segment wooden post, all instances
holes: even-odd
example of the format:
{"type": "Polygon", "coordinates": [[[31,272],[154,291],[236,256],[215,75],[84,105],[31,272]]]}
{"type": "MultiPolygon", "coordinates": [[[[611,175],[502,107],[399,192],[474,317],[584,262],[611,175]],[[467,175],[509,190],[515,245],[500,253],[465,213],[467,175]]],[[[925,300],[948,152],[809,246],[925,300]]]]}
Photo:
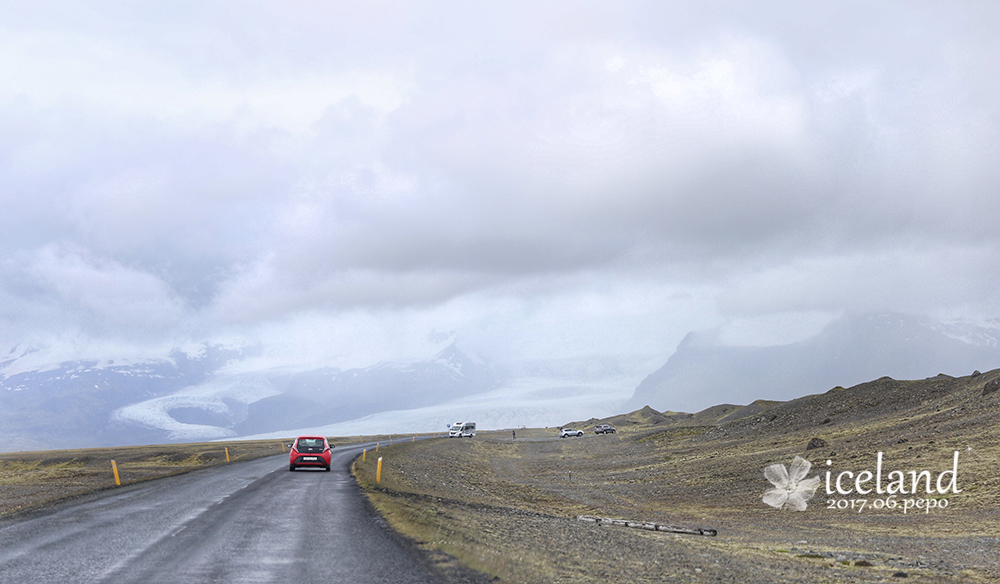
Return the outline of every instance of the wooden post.
{"type": "Polygon", "coordinates": [[[577,520],[603,524],[614,525],[647,530],[672,533],[708,536],[713,537],[717,535],[717,530],[708,528],[688,527],[677,526],[643,521],[634,521],[619,519],[594,516],[578,516],[577,520]]]}

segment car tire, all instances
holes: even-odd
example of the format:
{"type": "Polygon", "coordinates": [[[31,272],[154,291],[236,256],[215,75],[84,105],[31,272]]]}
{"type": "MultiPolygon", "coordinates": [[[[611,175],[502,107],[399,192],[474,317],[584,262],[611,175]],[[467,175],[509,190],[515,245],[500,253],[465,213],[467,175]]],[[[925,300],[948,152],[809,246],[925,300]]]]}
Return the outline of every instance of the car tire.
{"type": "Polygon", "coordinates": [[[289,467],[289,472],[297,470],[294,464],[290,464],[289,467]]]}
{"type": "Polygon", "coordinates": [[[331,467],[328,465],[329,466],[325,466],[324,469],[325,472],[329,472],[331,471],[331,467]]]}

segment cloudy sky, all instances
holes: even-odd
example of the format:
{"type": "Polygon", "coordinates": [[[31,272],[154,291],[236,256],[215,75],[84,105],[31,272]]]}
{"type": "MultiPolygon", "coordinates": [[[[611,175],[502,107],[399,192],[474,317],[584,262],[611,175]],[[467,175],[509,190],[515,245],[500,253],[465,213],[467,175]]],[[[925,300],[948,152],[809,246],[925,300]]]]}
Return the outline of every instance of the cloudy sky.
{"type": "Polygon", "coordinates": [[[154,4],[117,2],[3,3],[0,19],[0,351],[29,344],[63,356],[151,354],[203,340],[262,343],[273,364],[351,366],[424,355],[448,336],[493,359],[638,354],[662,363],[688,330],[718,329],[727,343],[764,344],[801,338],[844,311],[892,310],[950,318],[1000,316],[1000,138],[1000,8],[994,2],[692,2],[685,5],[662,2],[198,2],[154,4]]]}

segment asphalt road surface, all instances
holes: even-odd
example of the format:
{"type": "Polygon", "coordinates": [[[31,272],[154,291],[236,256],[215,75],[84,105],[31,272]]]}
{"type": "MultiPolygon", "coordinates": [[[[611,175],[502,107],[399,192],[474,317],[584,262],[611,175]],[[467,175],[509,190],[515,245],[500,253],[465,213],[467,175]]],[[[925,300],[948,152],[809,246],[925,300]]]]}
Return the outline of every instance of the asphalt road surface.
{"type": "Polygon", "coordinates": [[[287,456],[224,465],[124,488],[107,495],[59,505],[53,509],[0,524],[0,584],[89,583],[289,583],[428,583],[437,581],[398,540],[381,519],[370,512],[347,467],[362,445],[334,448],[331,472],[308,470],[288,472],[287,456]]]}

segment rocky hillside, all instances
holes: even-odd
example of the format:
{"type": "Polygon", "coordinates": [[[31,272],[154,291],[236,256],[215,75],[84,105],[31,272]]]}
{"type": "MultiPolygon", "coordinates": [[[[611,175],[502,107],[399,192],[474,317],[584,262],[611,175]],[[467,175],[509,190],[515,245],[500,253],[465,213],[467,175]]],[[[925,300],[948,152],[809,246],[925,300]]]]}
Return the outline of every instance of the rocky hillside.
{"type": "Polygon", "coordinates": [[[701,428],[706,438],[757,434],[811,432],[818,436],[845,428],[874,423],[899,424],[900,430],[921,435],[932,433],[942,426],[988,424],[992,409],[988,409],[989,396],[1000,389],[1000,369],[984,373],[975,370],[971,375],[956,377],[941,374],[921,380],[896,380],[887,376],[846,388],[838,386],[820,394],[809,395],[788,401],[756,400],[746,405],[720,404],[695,413],[658,412],[649,405],[630,413],[607,418],[573,422],[566,425],[588,429],[606,422],[619,427],[701,428]]]}
{"type": "Polygon", "coordinates": [[[1000,520],[1000,493],[995,480],[1000,445],[1000,369],[981,374],[902,381],[888,377],[782,402],[760,400],[745,405],[719,404],[692,415],[658,411],[650,407],[605,419],[567,423],[588,430],[584,437],[560,439],[554,429],[518,430],[516,440],[508,433],[483,433],[473,441],[446,440],[406,443],[387,448],[381,483],[375,484],[373,459],[354,465],[360,481],[377,507],[439,566],[459,563],[484,573],[483,581],[546,583],[580,581],[772,583],[824,584],[898,581],[974,583],[1000,582],[996,523],[1000,520]],[[883,453],[886,473],[892,470],[950,472],[957,451],[956,491],[896,495],[825,492],[825,474],[877,472],[876,456],[883,453]],[[817,479],[818,489],[802,511],[772,508],[763,497],[773,487],[764,470],[775,465],[789,466],[797,455],[812,464],[804,475],[817,479]],[[652,531],[578,520],[583,515],[675,526],[683,533],[652,531]],[[595,435],[591,428],[598,423],[616,424],[617,434],[595,435]],[[930,500],[937,504],[934,511],[912,507],[930,500]]]}

